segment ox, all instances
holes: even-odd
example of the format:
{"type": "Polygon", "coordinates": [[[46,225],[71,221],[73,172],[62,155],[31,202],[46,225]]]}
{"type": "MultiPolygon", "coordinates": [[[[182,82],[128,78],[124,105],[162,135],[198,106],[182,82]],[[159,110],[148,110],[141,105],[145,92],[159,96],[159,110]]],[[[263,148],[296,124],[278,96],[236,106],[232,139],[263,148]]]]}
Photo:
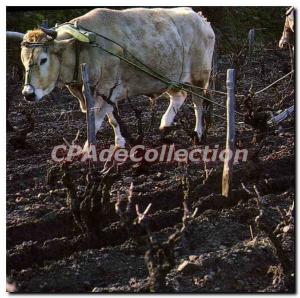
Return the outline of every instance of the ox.
{"type": "MultiPolygon", "coordinates": [[[[166,92],[170,95],[170,105],[161,120],[160,129],[162,130],[171,126],[175,116],[187,96],[186,92],[172,87],[134,68],[118,58],[100,50],[89,43],[80,43],[79,57],[77,56],[78,46],[78,40],[68,32],[58,29],[40,29],[28,31],[23,38],[21,54],[21,59],[26,71],[25,82],[22,93],[27,101],[38,101],[51,92],[56,85],[61,86],[66,85],[70,92],[79,100],[82,112],[86,112],[86,106],[82,92],[82,82],[78,73],[76,60],[89,64],[89,72],[90,84],[93,91],[95,103],[95,124],[96,132],[99,130],[106,114],[115,134],[115,145],[119,147],[125,147],[125,140],[121,134],[120,128],[113,114],[113,107],[103,99],[111,94],[110,100],[115,103],[119,100],[134,96],[160,94],[166,92]]],[[[121,55],[126,55],[127,50],[148,66],[172,80],[191,84],[204,88],[208,87],[211,70],[215,39],[214,31],[203,16],[189,8],[181,8],[168,9],[156,8],[152,9],[136,8],[121,10],[115,10],[99,8],[68,22],[105,36],[112,40],[104,39],[96,35],[96,42],[100,44],[105,48],[121,55]]],[[[203,100],[194,95],[192,99],[194,105],[196,120],[195,133],[201,141],[204,131],[203,100]]]]}
{"type": "Polygon", "coordinates": [[[282,32],[282,36],[279,42],[279,47],[282,48],[286,45],[291,44],[293,40],[294,30],[294,14],[295,12],[293,6],[286,11],[286,15],[283,33],[282,32]]]}

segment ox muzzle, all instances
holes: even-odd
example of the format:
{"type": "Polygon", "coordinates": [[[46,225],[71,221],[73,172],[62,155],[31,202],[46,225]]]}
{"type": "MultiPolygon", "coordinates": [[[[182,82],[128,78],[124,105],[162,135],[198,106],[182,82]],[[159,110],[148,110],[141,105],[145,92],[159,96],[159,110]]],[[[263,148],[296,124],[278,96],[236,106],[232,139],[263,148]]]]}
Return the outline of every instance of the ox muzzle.
{"type": "Polygon", "coordinates": [[[31,55],[29,65],[27,69],[25,71],[25,82],[23,86],[22,95],[23,95],[25,100],[31,102],[36,101],[37,99],[34,86],[31,83],[32,68],[38,65],[32,61],[33,57],[34,51],[37,47],[42,47],[46,49],[47,52],[48,47],[47,43],[43,42],[31,42],[23,41],[21,44],[22,47],[32,48],[31,55]]]}
{"type": "Polygon", "coordinates": [[[25,100],[31,102],[35,101],[36,100],[36,96],[34,87],[33,86],[29,84],[25,84],[23,87],[22,94],[23,95],[25,100]]]}

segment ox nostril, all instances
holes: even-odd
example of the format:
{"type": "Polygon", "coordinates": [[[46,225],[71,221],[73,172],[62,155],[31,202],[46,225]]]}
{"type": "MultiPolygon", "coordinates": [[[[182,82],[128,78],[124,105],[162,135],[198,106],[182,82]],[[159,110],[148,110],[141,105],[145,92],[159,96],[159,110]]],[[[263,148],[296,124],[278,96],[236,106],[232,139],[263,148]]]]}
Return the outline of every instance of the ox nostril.
{"type": "Polygon", "coordinates": [[[34,88],[30,85],[25,85],[23,88],[22,93],[24,96],[25,100],[30,101],[34,101],[36,96],[34,90],[34,88]]]}
{"type": "Polygon", "coordinates": [[[27,101],[34,101],[36,96],[35,93],[30,93],[32,94],[22,94],[24,95],[24,99],[27,101]]]}
{"type": "Polygon", "coordinates": [[[31,96],[29,95],[34,94],[34,90],[32,86],[30,85],[25,85],[24,88],[23,86],[22,95],[27,96],[31,96]]]}

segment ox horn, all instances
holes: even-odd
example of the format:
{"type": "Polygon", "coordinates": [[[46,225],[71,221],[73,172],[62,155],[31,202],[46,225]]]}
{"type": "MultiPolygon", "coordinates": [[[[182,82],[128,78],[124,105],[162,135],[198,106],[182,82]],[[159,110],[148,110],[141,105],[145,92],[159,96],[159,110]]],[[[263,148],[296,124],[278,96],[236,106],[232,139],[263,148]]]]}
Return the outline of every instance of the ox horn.
{"type": "Polygon", "coordinates": [[[57,31],[52,29],[48,29],[41,26],[40,27],[40,28],[43,32],[49,36],[54,39],[57,37],[57,31]]]}
{"type": "Polygon", "coordinates": [[[6,31],[6,36],[7,38],[18,39],[22,40],[24,36],[24,33],[10,31],[6,31]]]}

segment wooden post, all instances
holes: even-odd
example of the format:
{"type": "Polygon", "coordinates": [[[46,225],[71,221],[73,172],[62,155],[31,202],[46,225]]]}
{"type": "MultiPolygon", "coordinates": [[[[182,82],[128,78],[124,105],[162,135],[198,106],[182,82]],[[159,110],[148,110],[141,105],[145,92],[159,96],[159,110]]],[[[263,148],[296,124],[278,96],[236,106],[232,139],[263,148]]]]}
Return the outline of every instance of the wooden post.
{"type": "MultiPolygon", "coordinates": [[[[212,75],[212,89],[215,90],[216,88],[216,80],[218,69],[218,59],[216,49],[213,54],[213,58],[212,75]]],[[[213,94],[212,95],[213,97],[213,94]]]]}
{"type": "Polygon", "coordinates": [[[85,99],[87,112],[86,114],[87,124],[87,136],[89,147],[91,144],[95,145],[96,143],[95,123],[94,100],[92,96],[89,84],[88,67],[87,63],[82,63],[81,66],[82,79],[83,83],[82,89],[83,95],[85,99]]]}
{"type": "Polygon", "coordinates": [[[248,50],[249,56],[251,56],[253,51],[254,46],[255,36],[256,31],[253,27],[253,29],[250,29],[248,33],[248,50]]]}
{"type": "Polygon", "coordinates": [[[294,112],[294,105],[286,109],[282,112],[276,116],[272,117],[268,122],[269,125],[275,124],[277,125],[284,120],[294,112]]]}
{"type": "Polygon", "coordinates": [[[234,69],[227,69],[227,79],[226,83],[227,87],[227,127],[226,150],[226,155],[224,161],[223,175],[222,182],[222,195],[228,198],[230,195],[231,186],[232,172],[233,164],[235,149],[235,106],[234,81],[235,77],[234,73],[234,69]]]}

